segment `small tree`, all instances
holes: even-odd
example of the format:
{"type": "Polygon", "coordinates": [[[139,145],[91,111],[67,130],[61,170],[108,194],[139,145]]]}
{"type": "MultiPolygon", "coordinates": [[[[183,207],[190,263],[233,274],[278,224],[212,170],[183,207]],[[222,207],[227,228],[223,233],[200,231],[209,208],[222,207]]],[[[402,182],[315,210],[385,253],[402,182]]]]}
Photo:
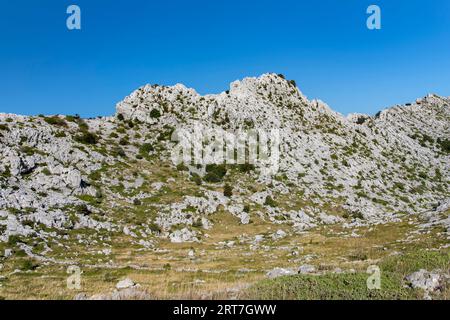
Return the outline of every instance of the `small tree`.
{"type": "Polygon", "coordinates": [[[150,117],[153,118],[157,118],[161,117],[161,114],[159,110],[157,109],[152,109],[150,113],[150,117]]]}
{"type": "Polygon", "coordinates": [[[233,191],[231,186],[227,184],[224,187],[224,196],[229,197],[231,197],[233,195],[233,191]]]}
{"type": "Polygon", "coordinates": [[[440,144],[441,148],[444,152],[450,153],[450,140],[446,139],[444,140],[440,140],[439,138],[438,143],[440,144]]]}
{"type": "Polygon", "coordinates": [[[80,143],[93,145],[97,143],[98,141],[98,137],[94,134],[90,132],[86,131],[87,132],[84,132],[80,135],[78,135],[74,137],[74,140],[80,143]]]}

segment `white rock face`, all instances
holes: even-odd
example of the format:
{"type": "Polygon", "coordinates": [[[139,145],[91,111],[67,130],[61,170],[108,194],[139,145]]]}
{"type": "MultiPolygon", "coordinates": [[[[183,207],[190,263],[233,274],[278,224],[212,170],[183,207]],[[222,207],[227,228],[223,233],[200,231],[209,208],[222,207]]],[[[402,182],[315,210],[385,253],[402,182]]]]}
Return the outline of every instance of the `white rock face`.
{"type": "MultiPolygon", "coordinates": [[[[279,169],[285,173],[290,181],[297,184],[312,183],[306,193],[333,198],[342,195],[347,197],[346,209],[359,212],[365,219],[382,220],[390,211],[410,210],[409,202],[421,207],[417,197],[406,190],[417,186],[421,179],[414,181],[406,180],[403,175],[405,165],[423,168],[425,174],[434,175],[433,169],[422,165],[426,162],[437,167],[448,177],[448,156],[434,158],[439,146],[422,139],[429,136],[436,140],[449,138],[449,99],[430,95],[410,106],[398,106],[384,111],[375,117],[364,115],[352,115],[346,118],[332,110],[321,101],[308,101],[292,84],[273,74],[267,74],[257,78],[249,78],[232,83],[228,94],[200,96],[193,90],[180,85],[169,87],[146,86],[136,91],[117,106],[117,112],[127,117],[155,123],[148,115],[153,108],[159,108],[163,115],[159,123],[183,123],[184,127],[193,123],[191,115],[182,112],[188,105],[195,109],[195,118],[206,124],[226,122],[225,129],[232,130],[243,128],[249,123],[258,128],[278,128],[282,130],[282,157],[279,169]],[[383,194],[383,200],[391,204],[385,206],[380,202],[372,202],[379,194],[383,194]],[[322,170],[327,163],[339,165],[335,167],[326,166],[328,173],[322,170]],[[355,196],[355,186],[358,191],[366,197],[355,196]],[[409,200],[396,199],[399,193],[409,200]],[[409,187],[396,190],[402,184],[409,187]],[[325,190],[333,187],[331,195],[325,190]],[[168,112],[159,107],[164,104],[168,112]],[[329,177],[334,178],[330,186],[329,177]],[[299,173],[306,175],[299,179],[299,173]]],[[[428,192],[422,197],[439,201],[449,196],[445,193],[435,194],[428,192]]],[[[254,195],[251,200],[259,204],[264,203],[267,192],[254,195]]]]}
{"type": "Polygon", "coordinates": [[[434,292],[439,289],[442,284],[450,279],[448,275],[446,276],[436,271],[430,272],[426,270],[422,269],[406,277],[406,280],[411,287],[421,289],[424,291],[424,299],[431,299],[430,294],[434,292]]]}
{"type": "Polygon", "coordinates": [[[173,243],[192,242],[199,241],[196,237],[196,233],[186,228],[184,228],[180,230],[177,230],[169,235],[170,241],[173,243]]]}
{"type": "MultiPolygon", "coordinates": [[[[150,236],[165,237],[176,243],[202,240],[203,231],[214,227],[212,216],[221,208],[246,226],[255,216],[277,225],[290,224],[295,232],[305,232],[320,225],[342,223],[346,228],[397,221],[399,214],[416,214],[427,212],[424,228],[440,224],[450,230],[448,215],[450,196],[450,154],[447,149],[450,138],[450,98],[429,95],[408,105],[391,107],[374,116],[355,114],[346,117],[332,110],[321,100],[308,100],[293,83],[276,74],[265,74],[257,78],[248,78],[231,83],[229,90],[220,94],[201,96],[196,91],[179,84],[171,87],[146,85],[133,92],[116,106],[116,116],[91,119],[56,117],[30,117],[0,113],[0,241],[6,242],[12,236],[34,237],[42,239],[62,237],[55,232],[83,228],[116,232],[131,237],[135,243],[147,249],[152,247],[150,236]],[[153,173],[138,172],[136,176],[126,176],[119,170],[109,174],[101,174],[121,163],[144,156],[137,146],[146,144],[159,146],[145,151],[155,159],[168,162],[175,143],[165,138],[177,129],[189,130],[199,123],[206,127],[219,128],[231,133],[253,129],[267,130],[278,129],[281,137],[279,169],[275,175],[269,174],[265,164],[258,162],[248,176],[263,188],[252,189],[243,184],[233,186],[233,196],[229,198],[209,186],[200,186],[198,194],[185,196],[168,204],[154,203],[155,221],[139,223],[128,222],[96,207],[96,200],[103,199],[113,211],[120,207],[125,213],[124,203],[137,206],[156,195],[163,195],[176,180],[172,177],[164,181],[146,181],[153,173]],[[298,193],[308,204],[301,207],[277,206],[276,198],[298,193]],[[338,203],[341,216],[325,209],[338,203]],[[124,196],[117,192],[121,188],[133,197],[124,196]],[[151,188],[140,191],[148,182],[151,188]],[[54,228],[54,234],[42,229],[54,228]]],[[[203,176],[206,169],[189,166],[190,172],[203,176]]]]}

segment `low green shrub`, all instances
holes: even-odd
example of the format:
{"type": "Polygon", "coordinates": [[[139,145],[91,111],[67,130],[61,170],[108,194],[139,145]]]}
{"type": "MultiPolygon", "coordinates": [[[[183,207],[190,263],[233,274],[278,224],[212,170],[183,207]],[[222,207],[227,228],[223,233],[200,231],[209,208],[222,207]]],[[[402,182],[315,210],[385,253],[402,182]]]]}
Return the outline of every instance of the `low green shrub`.
{"type": "Polygon", "coordinates": [[[157,109],[152,109],[150,113],[150,117],[153,118],[160,118],[161,116],[161,114],[159,110],[157,109]]]}
{"type": "Polygon", "coordinates": [[[56,116],[53,116],[49,117],[45,117],[43,118],[45,122],[51,125],[60,126],[67,126],[67,124],[65,120],[56,116]]]}
{"type": "Polygon", "coordinates": [[[264,204],[272,207],[277,207],[278,205],[278,204],[271,196],[267,196],[265,200],[264,204]]]}
{"type": "Polygon", "coordinates": [[[228,184],[227,183],[224,187],[224,196],[227,197],[232,197],[233,193],[233,191],[232,187],[228,184]]]}
{"type": "Polygon", "coordinates": [[[227,167],[223,164],[219,165],[215,164],[210,164],[206,166],[206,172],[207,172],[203,179],[207,182],[214,183],[222,182],[227,172],[227,167]]]}
{"type": "Polygon", "coordinates": [[[78,135],[77,134],[74,138],[75,141],[84,144],[95,145],[98,141],[99,140],[98,136],[93,133],[86,131],[78,135]]]}

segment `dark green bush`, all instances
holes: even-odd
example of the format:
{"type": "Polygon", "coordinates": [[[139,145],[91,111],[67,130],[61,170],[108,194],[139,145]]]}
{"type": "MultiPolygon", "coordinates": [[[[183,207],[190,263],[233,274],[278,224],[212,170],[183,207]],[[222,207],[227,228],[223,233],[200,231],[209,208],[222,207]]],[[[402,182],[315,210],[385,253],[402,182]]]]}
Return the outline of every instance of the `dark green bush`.
{"type": "Polygon", "coordinates": [[[65,132],[63,131],[57,131],[59,132],[55,133],[55,137],[58,138],[62,138],[67,136],[65,132]]]}
{"type": "Polygon", "coordinates": [[[77,134],[74,138],[75,141],[84,144],[88,144],[93,145],[97,143],[98,141],[98,136],[93,133],[86,131],[78,135],[77,134]]]}
{"type": "Polygon", "coordinates": [[[143,155],[147,155],[152,151],[154,151],[154,146],[153,148],[152,144],[148,143],[144,143],[144,144],[140,146],[139,151],[140,154],[143,155]]]}
{"type": "Polygon", "coordinates": [[[276,201],[270,196],[267,196],[265,200],[265,203],[263,204],[273,207],[277,207],[278,205],[276,201]]]}
{"type": "Polygon", "coordinates": [[[124,137],[125,138],[121,138],[119,142],[120,145],[125,146],[123,145],[128,145],[129,143],[128,139],[124,137]]]}
{"type": "Polygon", "coordinates": [[[160,133],[157,138],[158,141],[162,141],[169,140],[172,138],[172,135],[175,129],[171,127],[166,127],[165,125],[165,131],[160,133]]]}
{"type": "Polygon", "coordinates": [[[79,121],[80,117],[79,115],[71,116],[73,115],[68,115],[65,117],[66,121],[72,122],[76,122],[75,123],[79,121]]]}
{"type": "Polygon", "coordinates": [[[89,126],[88,125],[84,120],[79,118],[78,120],[77,118],[77,123],[80,131],[87,131],[89,130],[89,126]]]}
{"type": "Polygon", "coordinates": [[[438,138],[438,142],[442,150],[447,153],[450,153],[450,140],[446,139],[443,140],[439,139],[438,138]]]}
{"type": "Polygon", "coordinates": [[[21,240],[19,236],[17,235],[10,235],[8,239],[8,245],[13,246],[14,246],[18,243],[22,241],[21,240]]]}
{"type": "Polygon", "coordinates": [[[239,171],[244,173],[249,172],[255,170],[255,165],[253,164],[247,163],[243,163],[245,164],[240,164],[239,167],[239,171]]]}
{"type": "Polygon", "coordinates": [[[25,271],[35,270],[39,265],[33,260],[29,259],[25,259],[27,260],[23,260],[20,265],[20,270],[25,271]]]}
{"type": "Polygon", "coordinates": [[[224,187],[224,196],[229,197],[231,197],[233,194],[233,190],[231,186],[227,184],[224,187]]]}
{"type": "Polygon", "coordinates": [[[423,179],[427,179],[428,177],[427,173],[425,172],[419,172],[418,176],[423,179]]]}
{"type": "Polygon", "coordinates": [[[88,175],[90,176],[88,176],[90,180],[95,181],[99,181],[101,178],[101,172],[99,171],[93,171],[93,172],[88,175]]]}
{"type": "Polygon", "coordinates": [[[150,223],[149,226],[149,228],[152,232],[157,233],[161,233],[162,230],[161,230],[160,226],[155,223],[150,223]]]}
{"type": "Polygon", "coordinates": [[[25,154],[29,156],[31,156],[35,154],[36,153],[36,149],[29,146],[23,145],[25,146],[20,147],[20,151],[25,154]]]}
{"type": "Polygon", "coordinates": [[[50,117],[44,117],[44,121],[48,123],[49,124],[57,126],[67,126],[67,124],[65,120],[57,116],[54,116],[50,117]]]}
{"type": "Polygon", "coordinates": [[[194,173],[192,173],[191,179],[197,184],[195,185],[200,185],[202,184],[202,180],[200,176],[198,174],[194,173]]]}
{"type": "Polygon", "coordinates": [[[79,214],[86,215],[86,216],[91,214],[91,212],[87,206],[86,204],[81,204],[76,206],[76,210],[79,214]]]}
{"type": "Polygon", "coordinates": [[[206,174],[203,179],[207,182],[215,183],[223,181],[223,179],[227,172],[227,167],[223,164],[219,165],[215,164],[210,164],[206,166],[206,174]]]}
{"type": "Polygon", "coordinates": [[[116,147],[111,150],[111,154],[115,157],[119,157],[118,156],[122,157],[126,157],[126,153],[125,152],[122,148],[118,147],[116,147]]]}
{"type": "Polygon", "coordinates": [[[190,169],[183,163],[179,163],[181,164],[178,164],[176,168],[177,168],[178,171],[187,171],[190,169]]]}
{"type": "Polygon", "coordinates": [[[150,117],[153,118],[157,118],[161,117],[161,114],[159,110],[157,109],[152,109],[150,113],[150,117]]]}
{"type": "Polygon", "coordinates": [[[11,173],[10,168],[9,166],[5,166],[5,168],[3,172],[1,174],[0,172],[0,176],[2,176],[6,178],[10,178],[11,177],[11,173]]]}

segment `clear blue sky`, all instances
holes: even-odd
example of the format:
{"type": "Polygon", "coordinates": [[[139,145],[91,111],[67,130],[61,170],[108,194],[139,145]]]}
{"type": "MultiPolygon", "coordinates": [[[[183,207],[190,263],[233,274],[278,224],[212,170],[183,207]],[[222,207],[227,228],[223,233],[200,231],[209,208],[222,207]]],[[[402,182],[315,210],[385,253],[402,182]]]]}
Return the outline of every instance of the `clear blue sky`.
{"type": "Polygon", "coordinates": [[[161,1],[127,0],[71,0],[10,1],[1,0],[0,13],[0,112],[10,112],[22,114],[80,114],[84,116],[109,115],[114,113],[115,104],[141,85],[151,83],[171,85],[179,82],[195,88],[199,93],[218,93],[228,89],[229,82],[248,76],[255,76],[267,72],[284,73],[288,79],[295,79],[301,90],[310,98],[320,98],[336,110],[345,114],[351,112],[375,113],[380,109],[398,103],[408,102],[429,92],[450,96],[450,0],[351,0],[293,1],[239,0],[216,1],[208,0],[161,1]],[[80,5],[82,12],[82,31],[69,31],[66,27],[66,7],[71,4],[80,5]],[[366,8],[371,4],[378,4],[382,10],[382,30],[372,32],[366,28],[366,8]]]}

